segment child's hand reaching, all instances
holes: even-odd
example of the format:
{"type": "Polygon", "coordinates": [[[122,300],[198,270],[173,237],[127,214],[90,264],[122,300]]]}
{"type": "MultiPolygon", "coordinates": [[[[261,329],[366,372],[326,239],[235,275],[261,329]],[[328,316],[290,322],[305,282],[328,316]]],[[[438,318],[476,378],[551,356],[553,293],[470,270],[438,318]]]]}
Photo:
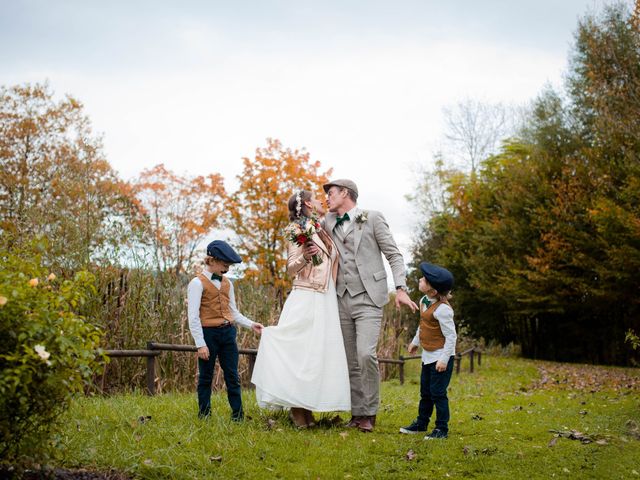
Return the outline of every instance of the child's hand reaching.
{"type": "Polygon", "coordinates": [[[415,353],[417,351],[418,347],[418,346],[412,343],[410,343],[407,347],[408,352],[411,354],[415,353]]]}
{"type": "Polygon", "coordinates": [[[262,324],[255,322],[254,323],[251,328],[256,334],[261,335],[262,332],[264,327],[262,324]]]}

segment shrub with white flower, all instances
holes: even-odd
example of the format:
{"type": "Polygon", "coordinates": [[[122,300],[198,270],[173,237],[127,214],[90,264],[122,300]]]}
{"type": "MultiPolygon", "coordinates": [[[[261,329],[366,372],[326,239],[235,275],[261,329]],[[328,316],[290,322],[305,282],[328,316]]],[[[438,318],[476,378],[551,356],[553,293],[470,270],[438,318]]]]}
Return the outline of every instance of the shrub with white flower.
{"type": "Polygon", "coordinates": [[[105,358],[98,354],[102,332],[78,314],[89,295],[95,294],[92,275],[86,272],[79,272],[70,280],[59,281],[42,266],[38,253],[46,248],[36,244],[23,251],[8,248],[0,241],[0,327],[1,336],[0,347],[0,458],[12,460],[25,454],[34,459],[44,456],[48,446],[49,433],[57,427],[58,420],[75,394],[82,392],[94,373],[100,371],[105,358]],[[38,278],[45,278],[49,281],[46,288],[40,288],[38,278]]]}

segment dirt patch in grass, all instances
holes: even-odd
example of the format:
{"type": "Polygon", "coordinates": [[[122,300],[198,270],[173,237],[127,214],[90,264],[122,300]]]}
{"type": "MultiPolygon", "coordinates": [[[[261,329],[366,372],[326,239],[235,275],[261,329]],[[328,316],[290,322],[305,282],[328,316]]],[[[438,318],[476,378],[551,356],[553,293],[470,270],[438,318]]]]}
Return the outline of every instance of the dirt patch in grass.
{"type": "Polygon", "coordinates": [[[620,393],[632,391],[640,391],[640,370],[590,365],[544,362],[540,362],[536,365],[540,373],[540,379],[532,384],[532,389],[564,389],[594,393],[602,390],[612,390],[620,393]]]}
{"type": "Polygon", "coordinates": [[[0,468],[0,478],[4,479],[37,480],[131,480],[131,477],[114,470],[104,472],[82,469],[70,469],[56,468],[36,470],[20,470],[10,467],[5,466],[0,468]]]}

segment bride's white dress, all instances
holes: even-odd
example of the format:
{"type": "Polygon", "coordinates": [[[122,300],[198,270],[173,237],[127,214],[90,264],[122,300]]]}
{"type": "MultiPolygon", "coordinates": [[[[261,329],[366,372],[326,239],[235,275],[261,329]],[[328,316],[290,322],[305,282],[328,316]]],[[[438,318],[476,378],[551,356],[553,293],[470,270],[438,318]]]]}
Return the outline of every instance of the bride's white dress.
{"type": "Polygon", "coordinates": [[[328,291],[324,293],[294,288],[285,303],[277,325],[264,328],[262,334],[251,381],[255,384],[257,403],[262,408],[277,409],[295,407],[300,407],[319,412],[350,410],[350,388],[346,357],[340,325],[335,286],[331,277],[328,291]]]}

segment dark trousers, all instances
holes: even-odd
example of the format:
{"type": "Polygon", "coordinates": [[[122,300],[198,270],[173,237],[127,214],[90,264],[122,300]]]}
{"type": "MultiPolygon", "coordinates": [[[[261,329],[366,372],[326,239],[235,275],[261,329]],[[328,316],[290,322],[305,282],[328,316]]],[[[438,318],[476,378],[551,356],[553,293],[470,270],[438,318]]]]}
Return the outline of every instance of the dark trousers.
{"type": "Polygon", "coordinates": [[[420,391],[421,396],[419,404],[419,409],[417,423],[421,426],[427,427],[435,405],[436,413],[436,418],[435,427],[444,432],[448,433],[448,424],[450,416],[449,406],[447,394],[447,389],[452,375],[454,362],[454,356],[451,356],[444,372],[436,372],[436,362],[422,365],[420,391]]]}
{"type": "Polygon", "coordinates": [[[197,389],[199,408],[199,416],[206,416],[211,414],[211,391],[215,362],[217,357],[223,371],[227,392],[228,399],[232,412],[232,419],[239,420],[243,418],[241,391],[238,369],[239,354],[236,339],[236,326],[222,328],[203,327],[204,339],[209,350],[210,355],[208,360],[198,359],[198,365],[199,375],[197,389]]]}

